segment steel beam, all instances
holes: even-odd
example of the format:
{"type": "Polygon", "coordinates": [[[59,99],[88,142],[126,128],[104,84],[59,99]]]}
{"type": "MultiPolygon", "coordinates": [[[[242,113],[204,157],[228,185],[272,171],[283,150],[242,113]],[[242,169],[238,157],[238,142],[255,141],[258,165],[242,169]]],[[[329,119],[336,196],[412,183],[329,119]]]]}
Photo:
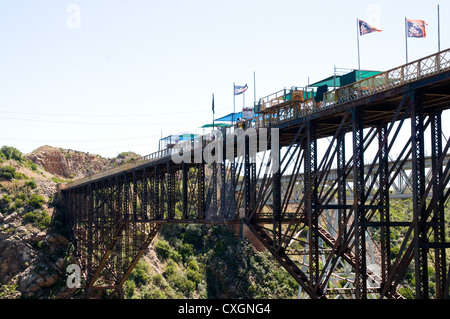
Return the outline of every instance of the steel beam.
{"type": "Polygon", "coordinates": [[[416,290],[416,298],[421,299],[429,299],[428,269],[428,249],[423,245],[428,243],[426,224],[427,219],[425,214],[426,206],[421,204],[425,190],[425,167],[424,158],[425,154],[424,145],[424,131],[423,92],[416,91],[411,100],[411,126],[412,146],[413,154],[412,158],[413,164],[412,170],[413,182],[413,212],[416,222],[414,226],[414,252],[415,268],[416,290]]]}
{"type": "Polygon", "coordinates": [[[354,206],[355,240],[356,270],[355,278],[356,296],[359,299],[367,299],[367,288],[366,243],[366,226],[363,225],[366,221],[365,195],[364,174],[364,144],[363,121],[364,114],[362,108],[353,108],[352,113],[353,149],[353,154],[354,206]]]}
{"type": "Polygon", "coordinates": [[[380,150],[378,174],[379,180],[379,203],[381,207],[378,209],[380,217],[380,223],[385,223],[387,226],[381,226],[380,232],[381,254],[381,287],[383,287],[387,281],[391,266],[390,263],[391,254],[390,247],[390,223],[389,200],[389,171],[388,162],[389,158],[388,149],[388,133],[386,124],[381,124],[378,128],[379,150],[380,150]]]}
{"type": "MultiPolygon", "coordinates": [[[[431,115],[431,152],[432,170],[436,175],[433,185],[433,194],[436,198],[436,204],[434,207],[432,220],[435,226],[433,226],[434,238],[434,242],[437,244],[445,244],[445,215],[443,195],[443,189],[439,187],[439,183],[442,182],[443,176],[443,172],[442,165],[439,165],[439,160],[442,155],[442,135],[441,112],[436,112],[431,115]]],[[[446,272],[446,253],[445,248],[435,248],[435,268],[436,290],[436,299],[443,299],[445,294],[446,272]]]]}
{"type": "Polygon", "coordinates": [[[305,210],[308,222],[308,237],[309,259],[309,284],[312,289],[316,290],[319,277],[319,243],[318,222],[319,218],[318,199],[317,159],[317,147],[316,128],[315,124],[308,121],[306,128],[306,139],[304,157],[305,155],[305,165],[304,172],[305,176],[304,180],[305,188],[305,210]]]}

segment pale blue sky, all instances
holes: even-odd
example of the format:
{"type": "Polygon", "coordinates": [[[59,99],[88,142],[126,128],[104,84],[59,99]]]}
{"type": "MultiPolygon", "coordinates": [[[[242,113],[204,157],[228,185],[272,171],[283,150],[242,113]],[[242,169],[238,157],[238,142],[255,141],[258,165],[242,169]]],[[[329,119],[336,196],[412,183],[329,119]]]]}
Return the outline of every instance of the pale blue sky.
{"type": "MultiPolygon", "coordinates": [[[[134,151],[143,155],[157,151],[159,136],[185,132],[201,132],[199,127],[212,121],[211,98],[215,94],[216,118],[233,112],[233,83],[250,86],[245,96],[247,106],[253,104],[253,72],[256,72],[257,99],[290,86],[306,86],[309,76],[311,83],[331,75],[335,66],[341,68],[357,68],[356,19],[361,18],[377,24],[384,31],[361,37],[361,68],[383,71],[405,63],[404,17],[427,21],[427,39],[409,39],[409,61],[437,52],[437,3],[441,9],[441,49],[450,48],[450,4],[443,1],[269,1],[265,0],[253,1],[158,1],[64,0],[14,1],[0,0],[0,145],[12,145],[27,153],[44,144],[83,151],[112,157],[123,151],[134,151]],[[80,10],[78,15],[73,11],[68,12],[72,4],[80,10]],[[79,16],[80,27],[70,28],[79,16]]],[[[242,96],[236,99],[236,110],[242,108],[242,96]]]]}

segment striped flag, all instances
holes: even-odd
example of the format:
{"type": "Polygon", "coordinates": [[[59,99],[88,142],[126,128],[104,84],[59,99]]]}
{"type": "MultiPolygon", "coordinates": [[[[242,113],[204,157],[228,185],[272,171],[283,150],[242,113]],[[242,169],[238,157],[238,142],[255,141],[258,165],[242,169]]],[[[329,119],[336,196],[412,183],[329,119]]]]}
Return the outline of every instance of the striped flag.
{"type": "Polygon", "coordinates": [[[407,19],[407,25],[408,37],[417,38],[426,38],[426,25],[428,25],[425,21],[421,20],[415,20],[407,19]]]}
{"type": "Polygon", "coordinates": [[[244,86],[236,86],[235,84],[234,89],[234,95],[239,95],[245,92],[248,88],[247,84],[244,86]]]}
{"type": "Polygon", "coordinates": [[[367,22],[363,20],[359,20],[359,28],[360,34],[361,36],[367,34],[374,32],[381,32],[382,30],[375,27],[371,25],[367,22]]]}

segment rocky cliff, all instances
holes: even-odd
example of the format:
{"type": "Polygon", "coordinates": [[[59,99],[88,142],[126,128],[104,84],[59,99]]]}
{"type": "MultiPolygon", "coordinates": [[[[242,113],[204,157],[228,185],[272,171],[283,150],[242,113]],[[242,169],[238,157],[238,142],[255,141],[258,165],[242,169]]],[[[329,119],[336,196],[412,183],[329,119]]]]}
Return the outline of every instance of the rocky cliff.
{"type": "Polygon", "coordinates": [[[95,174],[105,169],[116,165],[120,165],[121,163],[141,157],[142,156],[132,152],[121,153],[118,157],[111,159],[104,158],[98,155],[77,151],[64,149],[48,146],[42,146],[31,153],[26,155],[28,159],[37,165],[41,166],[48,172],[63,178],[78,179],[91,174],[95,174]]]}

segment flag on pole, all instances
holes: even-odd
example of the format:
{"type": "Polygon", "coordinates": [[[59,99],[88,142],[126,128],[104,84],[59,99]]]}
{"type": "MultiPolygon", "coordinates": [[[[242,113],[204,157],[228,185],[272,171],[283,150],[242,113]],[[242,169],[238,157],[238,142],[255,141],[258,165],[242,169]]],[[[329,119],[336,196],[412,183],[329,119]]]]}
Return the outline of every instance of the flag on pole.
{"type": "Polygon", "coordinates": [[[215,113],[214,97],[214,93],[212,96],[212,112],[215,113]]]}
{"type": "Polygon", "coordinates": [[[375,27],[371,25],[367,22],[363,20],[359,20],[359,31],[361,36],[367,34],[374,32],[381,32],[382,30],[375,27]]]}
{"type": "Polygon", "coordinates": [[[421,20],[415,20],[407,19],[407,27],[408,37],[417,38],[426,38],[426,25],[428,25],[425,21],[421,20]]]}
{"type": "Polygon", "coordinates": [[[248,88],[247,84],[244,86],[236,86],[235,84],[234,89],[234,95],[239,95],[245,92],[248,88]]]}

